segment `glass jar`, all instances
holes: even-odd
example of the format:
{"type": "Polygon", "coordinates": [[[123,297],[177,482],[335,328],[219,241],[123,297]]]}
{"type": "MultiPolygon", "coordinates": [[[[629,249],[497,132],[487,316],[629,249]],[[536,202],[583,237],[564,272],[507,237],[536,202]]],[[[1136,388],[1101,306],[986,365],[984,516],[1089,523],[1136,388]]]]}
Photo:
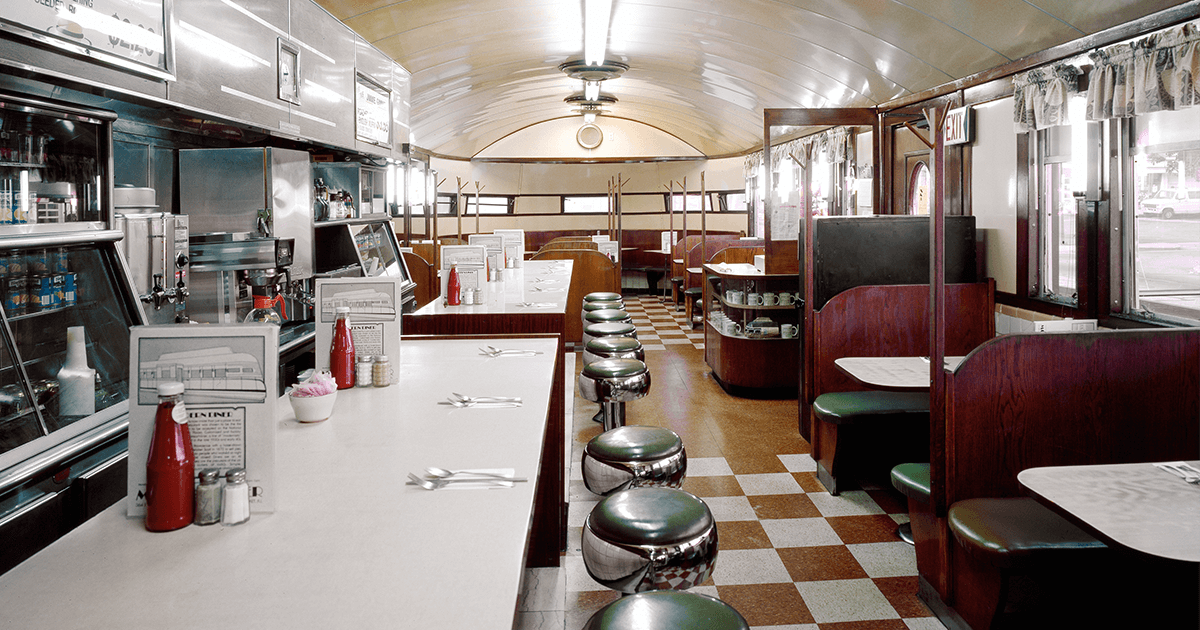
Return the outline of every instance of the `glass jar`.
{"type": "Polygon", "coordinates": [[[369,355],[363,355],[358,357],[355,373],[355,387],[370,387],[373,383],[373,367],[375,358],[369,355]]]}
{"type": "Polygon", "coordinates": [[[228,471],[226,475],[226,481],[222,494],[222,508],[221,525],[226,526],[237,525],[248,521],[250,517],[249,496],[249,489],[246,480],[246,472],[244,468],[236,468],[228,471]]]}

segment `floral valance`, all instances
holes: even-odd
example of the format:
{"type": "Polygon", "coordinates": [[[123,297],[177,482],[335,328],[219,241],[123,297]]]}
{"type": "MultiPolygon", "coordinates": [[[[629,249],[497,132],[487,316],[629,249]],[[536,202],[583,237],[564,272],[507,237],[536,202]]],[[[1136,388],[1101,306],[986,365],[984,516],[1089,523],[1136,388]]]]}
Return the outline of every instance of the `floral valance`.
{"type": "Polygon", "coordinates": [[[771,159],[773,168],[778,169],[785,159],[793,155],[802,156],[808,151],[815,154],[825,150],[827,160],[831,163],[840,163],[846,161],[851,153],[850,144],[852,137],[849,129],[845,127],[838,127],[814,134],[784,143],[771,146],[771,159]]]}
{"type": "Polygon", "coordinates": [[[1200,104],[1200,31],[1194,22],[1157,33],[1136,41],[1115,45],[1089,54],[1094,66],[1089,76],[1087,115],[1088,120],[1101,120],[1185,108],[1200,104]]]}
{"type": "Polygon", "coordinates": [[[757,151],[746,156],[744,160],[744,178],[748,181],[757,176],[759,167],[763,164],[763,151],[757,151]]]}
{"type": "Polygon", "coordinates": [[[1027,71],[1013,76],[1014,97],[1014,122],[1018,133],[1069,124],[1068,113],[1068,101],[1071,95],[1078,92],[1078,85],[1080,72],[1076,67],[1065,64],[1057,64],[1027,71]]]}

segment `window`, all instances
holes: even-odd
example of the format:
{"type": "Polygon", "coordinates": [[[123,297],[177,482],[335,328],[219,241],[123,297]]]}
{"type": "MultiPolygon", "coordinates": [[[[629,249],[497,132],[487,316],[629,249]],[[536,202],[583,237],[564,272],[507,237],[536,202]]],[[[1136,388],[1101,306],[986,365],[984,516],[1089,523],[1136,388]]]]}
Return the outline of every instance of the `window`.
{"type": "MultiPolygon", "coordinates": [[[[687,211],[699,213],[701,210],[701,195],[697,193],[690,193],[686,195],[686,203],[687,211]]],[[[669,195],[672,212],[682,212],[683,196],[682,191],[669,195]]],[[[710,212],[713,208],[710,203],[709,207],[704,209],[710,212]]]]}
{"type": "Polygon", "coordinates": [[[917,161],[910,174],[907,215],[929,215],[929,208],[931,179],[930,169],[925,161],[917,161]]]}
{"type": "Polygon", "coordinates": [[[607,214],[609,211],[609,198],[606,194],[605,196],[566,196],[562,198],[563,208],[563,212],[567,214],[607,214]]]}
{"type": "Polygon", "coordinates": [[[745,192],[726,192],[719,195],[720,204],[717,209],[722,212],[727,212],[744,213],[749,211],[747,196],[745,192]]]}
{"type": "Polygon", "coordinates": [[[1034,132],[1035,179],[1036,213],[1031,213],[1031,224],[1036,224],[1037,282],[1030,290],[1035,297],[1075,306],[1079,306],[1079,286],[1077,256],[1080,235],[1077,228],[1076,196],[1083,196],[1087,185],[1088,169],[1087,143],[1089,127],[1098,124],[1085,122],[1086,97],[1080,94],[1069,99],[1069,119],[1077,122],[1034,132]]]}
{"type": "Polygon", "coordinates": [[[486,215],[497,215],[510,214],[512,205],[511,198],[504,196],[491,196],[481,195],[477,196],[472,194],[463,196],[463,202],[464,206],[463,211],[463,216],[486,215]]]}
{"type": "Polygon", "coordinates": [[[1132,167],[1125,208],[1124,300],[1126,313],[1140,317],[1173,321],[1195,325],[1200,322],[1200,106],[1178,111],[1164,111],[1138,116],[1130,120],[1132,167]]]}

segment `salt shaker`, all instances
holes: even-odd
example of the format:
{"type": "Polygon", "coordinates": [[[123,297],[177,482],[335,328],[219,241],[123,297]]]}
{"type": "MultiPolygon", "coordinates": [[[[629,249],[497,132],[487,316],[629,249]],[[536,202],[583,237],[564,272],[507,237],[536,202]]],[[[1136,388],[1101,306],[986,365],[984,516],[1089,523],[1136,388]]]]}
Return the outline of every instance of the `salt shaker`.
{"type": "Polygon", "coordinates": [[[356,365],[355,382],[356,387],[370,387],[372,384],[372,373],[374,357],[367,355],[363,355],[358,357],[356,365]]]}
{"type": "Polygon", "coordinates": [[[223,526],[237,525],[245,522],[250,518],[249,489],[246,480],[246,472],[244,468],[238,468],[227,471],[226,480],[222,497],[222,513],[221,522],[223,526]]]}
{"type": "Polygon", "coordinates": [[[199,476],[199,483],[195,492],[195,514],[194,523],[198,525],[208,525],[217,523],[221,520],[222,492],[220,481],[220,471],[216,468],[207,468],[200,471],[199,476]]]}

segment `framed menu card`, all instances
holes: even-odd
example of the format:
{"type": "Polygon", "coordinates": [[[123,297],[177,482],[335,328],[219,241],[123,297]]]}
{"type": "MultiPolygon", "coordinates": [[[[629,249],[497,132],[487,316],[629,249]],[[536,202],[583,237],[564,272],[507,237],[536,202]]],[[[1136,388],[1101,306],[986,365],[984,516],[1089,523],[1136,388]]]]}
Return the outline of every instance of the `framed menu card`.
{"type": "Polygon", "coordinates": [[[127,515],[133,517],[145,515],[146,466],[158,402],[157,388],[162,382],[183,382],[185,389],[183,404],[186,408],[197,473],[204,468],[219,468],[223,474],[232,468],[246,468],[252,512],[273,512],[276,504],[275,445],[278,395],[278,326],[267,324],[208,324],[200,326],[160,325],[131,327],[130,354],[130,383],[127,515]]]}

